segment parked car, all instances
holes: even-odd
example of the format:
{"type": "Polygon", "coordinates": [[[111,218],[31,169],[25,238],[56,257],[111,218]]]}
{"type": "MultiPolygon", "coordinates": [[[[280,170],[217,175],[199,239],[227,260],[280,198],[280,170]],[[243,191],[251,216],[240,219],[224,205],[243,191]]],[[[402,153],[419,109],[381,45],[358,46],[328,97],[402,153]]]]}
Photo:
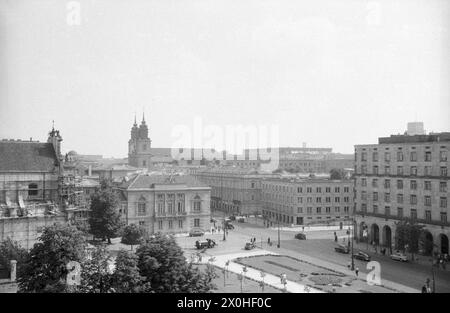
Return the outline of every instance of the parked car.
{"type": "Polygon", "coordinates": [[[212,248],[216,245],[216,242],[214,240],[210,239],[205,239],[207,240],[199,241],[197,240],[195,243],[195,245],[197,249],[212,248]]]}
{"type": "Polygon", "coordinates": [[[199,229],[194,229],[189,232],[189,237],[193,237],[202,236],[205,234],[203,230],[199,229]]]}
{"type": "Polygon", "coordinates": [[[303,233],[297,233],[295,236],[296,239],[302,240],[306,240],[306,235],[303,233]]]}
{"type": "Polygon", "coordinates": [[[235,228],[233,224],[232,226],[232,224],[228,222],[229,223],[224,224],[226,225],[226,229],[231,230],[233,230],[235,228]]]}
{"type": "Polygon", "coordinates": [[[354,253],[354,258],[360,260],[368,262],[370,262],[371,259],[369,255],[363,252],[359,251],[355,254],[354,253]]]}
{"type": "Polygon", "coordinates": [[[229,216],[229,220],[233,221],[237,218],[233,215],[231,216],[229,216]]]}
{"type": "Polygon", "coordinates": [[[397,261],[406,262],[408,261],[408,259],[406,255],[400,252],[396,252],[390,256],[391,258],[392,259],[397,261]]]}
{"type": "Polygon", "coordinates": [[[244,216],[236,216],[236,221],[242,223],[244,223],[246,219],[244,216]]]}
{"type": "Polygon", "coordinates": [[[348,246],[344,245],[337,245],[339,246],[335,247],[335,251],[341,253],[348,254],[349,252],[349,250],[348,246]]]}
{"type": "Polygon", "coordinates": [[[254,243],[248,242],[245,244],[245,250],[250,250],[255,248],[256,246],[254,243]]]}

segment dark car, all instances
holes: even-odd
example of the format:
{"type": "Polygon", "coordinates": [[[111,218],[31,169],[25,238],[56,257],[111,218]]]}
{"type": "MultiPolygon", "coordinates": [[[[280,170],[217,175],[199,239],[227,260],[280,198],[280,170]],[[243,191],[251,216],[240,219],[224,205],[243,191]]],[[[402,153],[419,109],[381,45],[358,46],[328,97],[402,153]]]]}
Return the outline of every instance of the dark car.
{"type": "Polygon", "coordinates": [[[347,254],[349,253],[349,250],[348,246],[342,245],[340,245],[334,248],[336,252],[347,254]]]}
{"type": "Polygon", "coordinates": [[[254,243],[248,242],[245,244],[245,250],[250,250],[255,248],[256,246],[254,243]]]}
{"type": "Polygon", "coordinates": [[[189,232],[189,237],[193,237],[202,236],[204,235],[204,231],[200,229],[194,229],[189,232]]]}
{"type": "Polygon", "coordinates": [[[197,249],[212,248],[216,245],[216,242],[214,240],[210,239],[207,239],[203,241],[198,241],[198,239],[195,243],[195,246],[197,249]]]}
{"type": "Polygon", "coordinates": [[[303,233],[297,233],[295,236],[296,239],[302,240],[306,240],[306,235],[303,233]]]}
{"type": "Polygon", "coordinates": [[[369,255],[363,252],[359,251],[355,254],[354,253],[354,258],[360,260],[368,262],[370,262],[371,259],[369,255]]]}
{"type": "Polygon", "coordinates": [[[234,225],[233,225],[230,223],[226,223],[225,226],[226,224],[226,229],[231,230],[233,230],[235,228],[234,225]]]}

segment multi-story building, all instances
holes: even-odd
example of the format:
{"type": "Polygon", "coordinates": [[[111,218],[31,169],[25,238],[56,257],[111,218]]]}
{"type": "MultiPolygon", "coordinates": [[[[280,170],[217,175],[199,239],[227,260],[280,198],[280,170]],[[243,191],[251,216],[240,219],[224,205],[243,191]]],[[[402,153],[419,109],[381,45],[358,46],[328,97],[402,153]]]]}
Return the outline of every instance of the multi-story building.
{"type": "Polygon", "coordinates": [[[224,168],[210,168],[197,170],[193,175],[201,181],[211,187],[211,206],[212,210],[220,210],[232,214],[242,215],[256,214],[261,214],[262,210],[261,205],[261,178],[274,176],[271,174],[264,174],[254,170],[248,170],[222,167],[224,168]]]}
{"type": "Polygon", "coordinates": [[[150,234],[158,232],[169,233],[183,233],[188,232],[193,229],[199,229],[206,230],[210,228],[210,198],[211,188],[188,175],[160,175],[138,174],[118,187],[118,191],[121,197],[121,213],[126,224],[135,224],[144,227],[150,234]]]}
{"type": "Polygon", "coordinates": [[[317,223],[342,222],[350,220],[354,201],[352,180],[335,180],[311,178],[298,179],[292,178],[269,178],[261,180],[263,215],[265,220],[269,227],[275,224],[288,225],[305,225],[317,223]]]}
{"type": "Polygon", "coordinates": [[[424,225],[425,230],[419,244],[423,253],[429,254],[434,244],[439,253],[448,253],[448,248],[450,232],[450,224],[448,219],[449,209],[449,177],[448,170],[449,166],[450,132],[434,133],[427,135],[411,135],[407,133],[403,135],[395,135],[379,138],[378,144],[360,145],[355,145],[355,205],[356,235],[362,240],[366,240],[392,248],[396,243],[396,223],[403,220],[414,221],[424,225]]]}

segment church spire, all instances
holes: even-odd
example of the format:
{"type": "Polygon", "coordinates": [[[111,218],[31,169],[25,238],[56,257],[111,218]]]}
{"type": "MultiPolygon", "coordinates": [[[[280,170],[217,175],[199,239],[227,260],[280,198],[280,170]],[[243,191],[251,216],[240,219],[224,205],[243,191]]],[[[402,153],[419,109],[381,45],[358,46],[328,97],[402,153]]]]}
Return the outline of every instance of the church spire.
{"type": "Polygon", "coordinates": [[[142,120],[142,124],[146,124],[145,119],[145,113],[143,110],[142,120]]]}

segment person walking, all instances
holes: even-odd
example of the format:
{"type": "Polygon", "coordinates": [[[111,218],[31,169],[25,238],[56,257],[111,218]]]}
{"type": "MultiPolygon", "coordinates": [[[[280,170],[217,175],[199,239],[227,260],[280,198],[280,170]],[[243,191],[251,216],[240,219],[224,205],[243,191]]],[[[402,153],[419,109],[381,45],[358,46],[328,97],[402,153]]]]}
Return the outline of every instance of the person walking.
{"type": "Polygon", "coordinates": [[[355,270],[356,275],[357,277],[359,273],[359,269],[357,266],[355,270]]]}

